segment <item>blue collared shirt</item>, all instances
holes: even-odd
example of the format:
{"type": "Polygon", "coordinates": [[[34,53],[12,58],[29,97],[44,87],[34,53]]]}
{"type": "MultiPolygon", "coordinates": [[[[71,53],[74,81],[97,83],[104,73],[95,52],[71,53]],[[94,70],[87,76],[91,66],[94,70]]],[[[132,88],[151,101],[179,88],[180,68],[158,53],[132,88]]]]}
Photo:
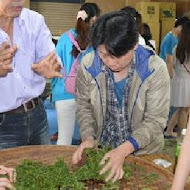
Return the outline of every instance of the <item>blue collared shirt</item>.
{"type": "MultiPolygon", "coordinates": [[[[12,65],[13,70],[10,74],[9,72],[6,77],[0,77],[0,113],[14,109],[18,107],[32,99],[41,95],[44,90],[45,86],[45,78],[41,76],[32,70],[31,67],[32,64],[40,61],[46,57],[49,53],[54,51],[55,47],[52,41],[51,34],[48,28],[45,23],[43,16],[31,10],[24,8],[21,13],[19,17],[14,18],[13,32],[13,44],[16,44],[18,46],[18,50],[13,58],[12,65]]],[[[0,44],[8,39],[1,39],[8,37],[1,29],[0,34],[0,44]]]]}

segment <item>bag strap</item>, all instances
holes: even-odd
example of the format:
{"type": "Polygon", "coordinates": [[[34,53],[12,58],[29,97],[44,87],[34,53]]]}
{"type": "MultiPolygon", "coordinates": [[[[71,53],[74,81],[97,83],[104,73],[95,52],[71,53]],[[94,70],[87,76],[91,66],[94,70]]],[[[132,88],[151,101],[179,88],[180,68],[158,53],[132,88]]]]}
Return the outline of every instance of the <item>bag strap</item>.
{"type": "Polygon", "coordinates": [[[70,32],[72,31],[67,31],[66,33],[75,47],[76,47],[79,52],[81,52],[82,51],[78,44],[78,43],[75,39],[72,33],[70,32]]]}
{"type": "MultiPolygon", "coordinates": [[[[69,38],[74,46],[76,47],[79,52],[83,52],[82,51],[79,46],[77,41],[75,39],[72,33],[70,32],[72,31],[67,31],[66,34],[69,38]]],[[[64,67],[63,69],[63,75],[64,77],[62,78],[66,79],[69,75],[70,74],[67,75],[64,67]]],[[[76,58],[75,58],[76,60],[79,56],[79,53],[76,58]]]]}
{"type": "Polygon", "coordinates": [[[190,71],[189,71],[184,63],[182,63],[187,72],[190,74],[190,71]]]}

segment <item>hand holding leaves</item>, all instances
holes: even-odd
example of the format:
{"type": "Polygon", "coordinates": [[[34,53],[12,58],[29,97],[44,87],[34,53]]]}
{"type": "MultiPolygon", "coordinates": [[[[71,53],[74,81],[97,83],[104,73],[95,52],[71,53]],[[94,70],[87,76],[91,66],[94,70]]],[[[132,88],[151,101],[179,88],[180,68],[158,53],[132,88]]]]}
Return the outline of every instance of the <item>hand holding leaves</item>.
{"type": "Polygon", "coordinates": [[[105,154],[105,155],[102,160],[101,159],[100,165],[104,165],[103,169],[100,171],[100,175],[104,174],[105,172],[110,171],[107,178],[106,177],[106,181],[112,180],[112,182],[114,182],[120,179],[122,179],[123,175],[124,175],[123,166],[125,158],[134,151],[134,148],[132,144],[128,141],[126,141],[126,142],[122,144],[116,148],[112,150],[105,154]]]}
{"type": "Polygon", "coordinates": [[[93,137],[89,137],[81,143],[79,147],[75,152],[72,157],[72,162],[73,164],[77,164],[82,158],[82,154],[84,150],[84,149],[89,148],[93,148],[95,144],[94,139],[93,137]]]}

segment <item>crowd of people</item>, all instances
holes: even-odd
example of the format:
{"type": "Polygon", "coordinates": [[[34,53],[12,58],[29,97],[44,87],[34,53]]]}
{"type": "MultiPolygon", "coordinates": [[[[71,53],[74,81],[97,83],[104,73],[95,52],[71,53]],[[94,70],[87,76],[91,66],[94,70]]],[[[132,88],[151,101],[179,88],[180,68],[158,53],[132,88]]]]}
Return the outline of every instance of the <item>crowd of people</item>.
{"type": "MultiPolygon", "coordinates": [[[[155,51],[155,46],[149,42],[152,38],[149,26],[142,22],[142,17],[134,8],[127,6],[118,11],[108,13],[100,16],[100,9],[96,3],[84,3],[77,14],[76,27],[62,34],[55,48],[51,34],[45,23],[43,16],[31,10],[23,8],[24,0],[0,0],[0,7],[0,121],[0,149],[29,145],[50,145],[49,130],[46,114],[41,97],[45,87],[46,79],[51,79],[52,99],[57,111],[58,125],[58,145],[70,145],[72,140],[75,125],[79,126],[80,130],[81,142],[72,158],[73,165],[80,162],[84,149],[100,146],[112,148],[104,156],[100,164],[103,166],[100,175],[110,171],[106,179],[114,182],[122,178],[124,174],[123,167],[124,160],[131,154],[137,155],[158,153],[164,148],[164,130],[167,125],[169,110],[174,113],[169,122],[167,132],[173,134],[173,123],[178,124],[178,136],[187,123],[190,104],[190,91],[189,87],[190,71],[190,19],[185,16],[178,18],[172,31],[166,35],[161,44],[160,58],[155,51]],[[76,87],[74,92],[70,92],[66,84],[76,87]],[[176,109],[171,110],[170,105],[176,109]]],[[[172,190],[179,190],[183,189],[187,176],[190,170],[190,161],[187,157],[190,140],[190,129],[188,129],[174,179],[172,190]]],[[[0,174],[7,175],[7,178],[0,178],[0,190],[11,188],[15,178],[15,173],[13,169],[0,166],[0,174]]]]}

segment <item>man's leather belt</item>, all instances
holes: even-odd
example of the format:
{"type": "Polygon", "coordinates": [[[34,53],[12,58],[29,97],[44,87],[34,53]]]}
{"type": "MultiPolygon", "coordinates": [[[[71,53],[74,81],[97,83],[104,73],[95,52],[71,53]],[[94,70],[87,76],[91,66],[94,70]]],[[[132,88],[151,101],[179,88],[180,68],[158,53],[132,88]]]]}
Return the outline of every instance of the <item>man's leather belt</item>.
{"type": "Polygon", "coordinates": [[[6,114],[21,113],[27,112],[33,109],[37,106],[38,106],[40,100],[39,97],[37,98],[35,98],[24,104],[23,104],[19,107],[15,109],[5,112],[3,113],[6,114]]]}

